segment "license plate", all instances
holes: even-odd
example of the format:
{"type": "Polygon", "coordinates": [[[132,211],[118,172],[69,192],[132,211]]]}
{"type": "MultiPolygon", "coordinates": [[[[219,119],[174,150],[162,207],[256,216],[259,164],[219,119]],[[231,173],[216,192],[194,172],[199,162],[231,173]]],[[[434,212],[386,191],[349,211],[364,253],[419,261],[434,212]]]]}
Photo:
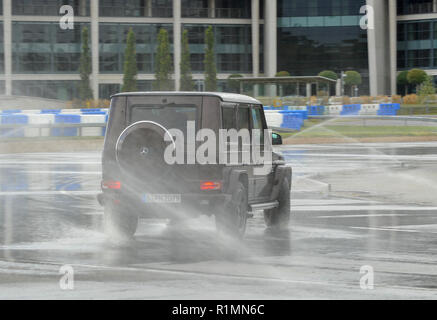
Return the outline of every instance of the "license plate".
{"type": "Polygon", "coordinates": [[[142,198],[143,202],[146,203],[181,203],[181,195],[179,194],[144,194],[142,198]]]}

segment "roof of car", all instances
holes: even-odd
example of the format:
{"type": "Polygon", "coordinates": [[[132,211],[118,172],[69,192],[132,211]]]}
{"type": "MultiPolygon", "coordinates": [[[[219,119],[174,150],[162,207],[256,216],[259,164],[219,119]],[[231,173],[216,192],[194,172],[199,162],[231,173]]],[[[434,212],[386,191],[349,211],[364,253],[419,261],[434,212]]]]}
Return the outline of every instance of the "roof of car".
{"type": "Polygon", "coordinates": [[[172,91],[168,92],[158,91],[153,92],[133,92],[119,93],[112,96],[112,97],[123,96],[154,96],[158,95],[160,96],[164,95],[173,96],[212,96],[220,98],[223,102],[236,102],[252,104],[263,104],[255,99],[249,96],[238,94],[231,93],[213,92],[182,92],[172,91]]]}

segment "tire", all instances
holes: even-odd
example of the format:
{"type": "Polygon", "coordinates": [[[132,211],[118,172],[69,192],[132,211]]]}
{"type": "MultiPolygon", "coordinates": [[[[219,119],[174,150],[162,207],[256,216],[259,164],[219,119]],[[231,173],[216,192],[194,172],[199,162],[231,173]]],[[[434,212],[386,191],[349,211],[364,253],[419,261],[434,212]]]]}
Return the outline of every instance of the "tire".
{"type": "MultiPolygon", "coordinates": [[[[117,141],[116,148],[116,160],[123,173],[128,179],[131,184],[133,182],[141,184],[142,181],[155,182],[164,178],[169,172],[171,168],[166,162],[164,158],[165,150],[172,143],[164,140],[168,131],[159,124],[149,121],[139,121],[126,128],[120,135],[117,141]]],[[[135,188],[134,184],[131,188],[135,188]]]]}
{"type": "Polygon", "coordinates": [[[130,213],[120,208],[115,208],[111,206],[105,206],[104,211],[104,224],[105,232],[110,235],[115,232],[117,235],[125,237],[133,237],[137,229],[139,220],[138,216],[130,213]]]}
{"type": "Polygon", "coordinates": [[[273,209],[265,210],[264,215],[264,219],[267,227],[275,229],[286,229],[289,224],[291,208],[290,207],[291,202],[290,199],[290,188],[288,179],[284,178],[279,192],[278,198],[279,206],[273,209]]]}
{"type": "Polygon", "coordinates": [[[218,211],[215,215],[216,223],[216,227],[219,232],[223,232],[235,237],[240,238],[244,236],[246,230],[247,220],[248,200],[248,196],[247,189],[243,183],[239,182],[235,189],[232,196],[232,200],[222,205],[218,211]]]}

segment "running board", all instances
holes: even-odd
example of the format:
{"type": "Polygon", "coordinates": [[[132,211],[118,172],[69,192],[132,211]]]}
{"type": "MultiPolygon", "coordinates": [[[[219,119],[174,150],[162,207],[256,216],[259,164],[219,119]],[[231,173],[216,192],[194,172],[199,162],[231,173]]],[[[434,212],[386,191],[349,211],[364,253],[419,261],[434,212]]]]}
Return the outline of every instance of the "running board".
{"type": "Polygon", "coordinates": [[[272,201],[274,202],[269,202],[257,204],[254,204],[250,205],[251,210],[254,211],[270,209],[276,208],[279,206],[279,202],[277,201],[272,201]]]}

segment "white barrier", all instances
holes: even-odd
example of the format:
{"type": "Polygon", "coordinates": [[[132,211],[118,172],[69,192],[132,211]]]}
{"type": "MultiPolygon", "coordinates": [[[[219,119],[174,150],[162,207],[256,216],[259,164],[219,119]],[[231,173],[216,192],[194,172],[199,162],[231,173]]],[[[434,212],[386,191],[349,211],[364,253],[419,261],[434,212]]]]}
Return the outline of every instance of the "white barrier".
{"type": "Polygon", "coordinates": [[[329,115],[340,115],[343,110],[343,105],[329,105],[331,106],[327,106],[325,110],[326,110],[329,115]]]}
{"type": "Polygon", "coordinates": [[[361,115],[377,115],[380,108],[380,104],[362,104],[361,107],[361,109],[359,113],[361,115]]]}
{"type": "MultiPolygon", "coordinates": [[[[92,124],[98,123],[102,123],[102,124],[106,123],[106,116],[104,115],[82,115],[81,118],[81,122],[82,124],[87,123],[94,123],[92,124]]],[[[80,130],[82,130],[82,136],[89,136],[91,137],[102,136],[103,134],[102,128],[96,127],[84,127],[80,130]]]]}
{"type": "MultiPolygon", "coordinates": [[[[28,117],[28,123],[33,125],[44,124],[54,124],[55,122],[55,115],[53,114],[29,114],[28,117]]],[[[43,136],[45,137],[50,136],[50,128],[25,128],[24,133],[25,137],[34,137],[43,136]]]]}

